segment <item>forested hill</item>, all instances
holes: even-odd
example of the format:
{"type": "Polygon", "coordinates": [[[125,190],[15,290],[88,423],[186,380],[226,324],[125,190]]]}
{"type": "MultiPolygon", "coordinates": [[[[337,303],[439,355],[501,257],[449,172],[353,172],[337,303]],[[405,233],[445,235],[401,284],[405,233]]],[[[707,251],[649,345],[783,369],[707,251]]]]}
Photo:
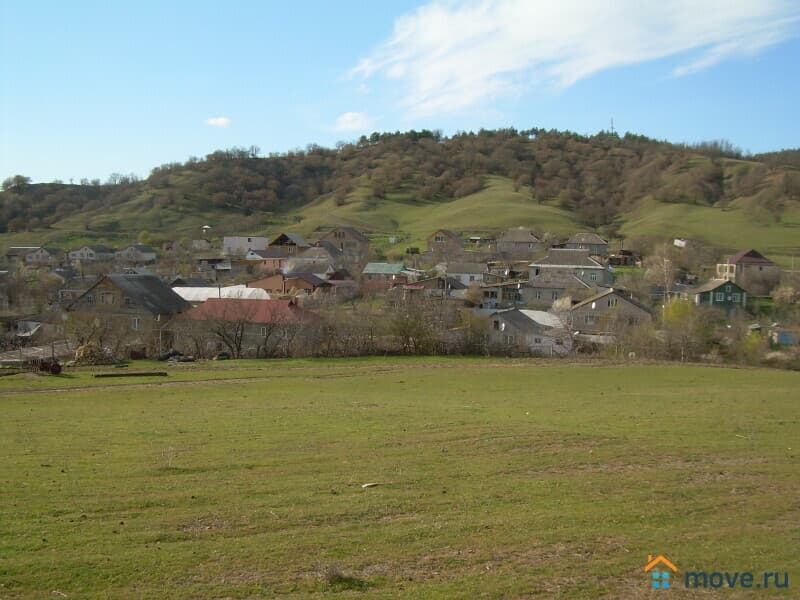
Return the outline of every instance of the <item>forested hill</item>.
{"type": "MultiPolygon", "coordinates": [[[[145,227],[154,237],[197,225],[193,217],[223,221],[238,214],[238,223],[261,229],[288,217],[302,229],[306,211],[323,203],[335,222],[350,221],[369,228],[369,211],[380,211],[382,203],[403,203],[407,208],[441,206],[478,193],[501,180],[513,201],[549,207],[553,214],[567,214],[577,226],[612,231],[648,203],[724,208],[738,202],[779,224],[786,211],[794,211],[800,198],[800,150],[744,157],[727,143],[711,143],[694,146],[677,145],[636,135],[602,132],[592,137],[558,131],[502,129],[446,136],[429,131],[377,134],[330,149],[312,145],[303,150],[261,157],[258,148],[221,150],[207,156],[155,167],[145,180],[115,175],[107,182],[30,184],[23,175],[7,179],[0,194],[0,233],[68,230],[74,239],[82,231],[86,238],[136,234],[145,227]],[[349,219],[348,206],[357,204],[360,217],[349,219]],[[243,218],[260,214],[259,220],[243,218]]],[[[496,214],[504,212],[506,198],[500,193],[486,196],[496,214]]],[[[430,228],[449,225],[431,221],[430,228]]]]}

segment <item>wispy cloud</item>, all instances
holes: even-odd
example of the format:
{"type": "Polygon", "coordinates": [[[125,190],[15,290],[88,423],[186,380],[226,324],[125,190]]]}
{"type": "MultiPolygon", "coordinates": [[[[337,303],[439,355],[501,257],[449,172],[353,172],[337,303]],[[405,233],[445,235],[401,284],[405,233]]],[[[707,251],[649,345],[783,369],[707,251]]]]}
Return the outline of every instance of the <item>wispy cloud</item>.
{"type": "Polygon", "coordinates": [[[217,117],[212,117],[207,119],[206,122],[209,125],[215,127],[228,127],[232,122],[230,118],[222,116],[217,117]]]}
{"type": "Polygon", "coordinates": [[[584,0],[474,0],[459,3],[435,1],[395,20],[393,35],[350,71],[351,76],[366,78],[378,76],[402,82],[407,89],[404,105],[414,115],[434,115],[484,104],[493,99],[537,87],[567,87],[602,70],[692,52],[692,58],[672,71],[677,77],[696,72],[733,57],[751,55],[797,34],[800,6],[791,0],[664,0],[655,3],[638,0],[588,1],[584,0]]]}
{"type": "Polygon", "coordinates": [[[364,131],[373,126],[374,119],[364,112],[345,112],[336,119],[334,126],[334,130],[344,132],[364,131]]]}

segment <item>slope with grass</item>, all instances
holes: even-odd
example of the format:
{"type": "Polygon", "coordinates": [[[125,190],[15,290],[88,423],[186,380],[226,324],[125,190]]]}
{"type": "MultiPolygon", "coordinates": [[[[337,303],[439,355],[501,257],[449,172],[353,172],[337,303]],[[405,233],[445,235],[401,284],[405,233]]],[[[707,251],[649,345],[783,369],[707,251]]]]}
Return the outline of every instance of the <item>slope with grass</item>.
{"type": "MultiPolygon", "coordinates": [[[[59,390],[0,392],[4,417],[0,422],[0,478],[5,486],[0,501],[0,593],[4,598],[105,597],[187,598],[318,597],[334,592],[346,597],[467,598],[479,597],[646,598],[652,593],[642,568],[648,553],[665,553],[681,570],[787,571],[792,585],[800,573],[800,561],[794,553],[800,515],[798,373],[681,366],[601,366],[527,360],[465,359],[367,359],[359,360],[252,362],[171,366],[168,381],[157,385],[121,379],[112,386],[87,389],[88,375],[40,380],[59,390]]],[[[765,597],[791,597],[785,591],[760,590],[765,597]]],[[[750,597],[743,592],[726,591],[726,598],[750,597]]],[[[687,589],[682,597],[708,597],[687,589]]]]}

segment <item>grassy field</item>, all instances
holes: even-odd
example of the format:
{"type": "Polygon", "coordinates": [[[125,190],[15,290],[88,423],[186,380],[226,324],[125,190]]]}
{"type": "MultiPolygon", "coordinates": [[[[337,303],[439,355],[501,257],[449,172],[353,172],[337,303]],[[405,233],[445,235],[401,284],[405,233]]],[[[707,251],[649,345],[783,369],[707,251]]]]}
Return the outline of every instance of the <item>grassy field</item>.
{"type": "MultiPolygon", "coordinates": [[[[789,571],[792,587],[799,585],[800,495],[800,374],[791,372],[654,365],[624,366],[498,359],[367,359],[318,361],[249,361],[165,366],[170,376],[157,380],[96,379],[87,371],[56,377],[22,375],[0,378],[0,452],[5,456],[0,467],[0,598],[255,598],[283,594],[301,599],[335,593],[339,597],[470,598],[478,597],[609,598],[650,597],[643,568],[647,553],[666,553],[682,570],[789,571]]],[[[724,597],[744,597],[745,592],[728,591],[724,597]]],[[[682,590],[682,597],[710,597],[682,590]]],[[[152,363],[128,368],[153,369],[152,363]]]]}

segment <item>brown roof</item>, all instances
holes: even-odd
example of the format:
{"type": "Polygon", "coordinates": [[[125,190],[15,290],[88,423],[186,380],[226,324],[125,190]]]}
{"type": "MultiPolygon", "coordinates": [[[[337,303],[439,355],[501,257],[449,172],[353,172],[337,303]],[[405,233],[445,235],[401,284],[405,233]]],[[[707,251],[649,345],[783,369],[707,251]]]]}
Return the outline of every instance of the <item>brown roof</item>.
{"type": "Polygon", "coordinates": [[[430,235],[428,239],[433,238],[436,234],[441,233],[455,241],[462,242],[461,238],[457,234],[452,231],[448,229],[439,229],[430,235]]]}
{"type": "Polygon", "coordinates": [[[317,316],[299,307],[292,300],[279,300],[275,299],[265,300],[250,299],[210,298],[203,303],[185,313],[182,318],[201,321],[210,320],[233,321],[243,320],[250,323],[295,323],[313,319],[317,316]]]}
{"type": "Polygon", "coordinates": [[[328,235],[335,231],[343,231],[348,233],[352,236],[360,241],[365,242],[369,241],[367,237],[360,231],[353,227],[349,226],[339,226],[331,229],[323,235],[328,235]]]}
{"type": "Polygon", "coordinates": [[[771,265],[769,266],[776,264],[754,249],[746,249],[728,257],[727,264],[748,264],[771,265]]]}

